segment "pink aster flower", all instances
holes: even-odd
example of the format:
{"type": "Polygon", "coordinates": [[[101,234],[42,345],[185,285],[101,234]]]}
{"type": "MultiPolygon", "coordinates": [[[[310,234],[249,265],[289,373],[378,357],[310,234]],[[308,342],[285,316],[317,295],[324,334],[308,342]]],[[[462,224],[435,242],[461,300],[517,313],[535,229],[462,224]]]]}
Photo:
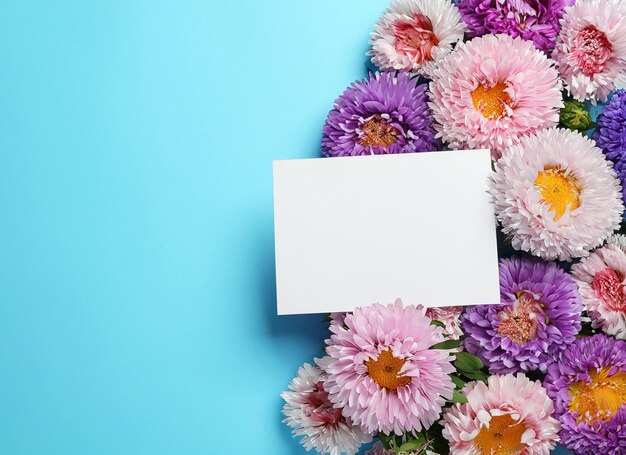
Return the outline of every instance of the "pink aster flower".
{"type": "Polygon", "coordinates": [[[578,0],[572,7],[566,8],[561,31],[552,57],[557,61],[561,75],[571,95],[579,101],[590,100],[594,104],[598,101],[606,101],[609,94],[618,88],[623,88],[626,81],[626,8],[624,0],[578,0]]]}
{"type": "Polygon", "coordinates": [[[563,106],[560,81],[553,61],[547,58],[545,54],[535,48],[531,42],[505,35],[486,35],[464,43],[460,43],[455,50],[442,60],[435,71],[430,85],[431,95],[431,107],[436,122],[435,129],[440,137],[454,149],[473,148],[490,148],[495,159],[499,158],[502,151],[519,142],[521,137],[555,125],[559,122],[559,109],[563,106]]]}
{"type": "Polygon", "coordinates": [[[428,308],[425,315],[432,319],[440,322],[444,324],[444,334],[452,339],[457,340],[464,334],[461,328],[460,318],[464,307],[454,306],[449,307],[428,308]]]}
{"type": "Polygon", "coordinates": [[[329,316],[330,320],[329,322],[331,325],[334,324],[344,325],[345,317],[350,313],[344,312],[334,312],[329,314],[331,315],[329,316]]]}
{"type": "Polygon", "coordinates": [[[290,391],[283,392],[281,396],[286,402],[283,408],[283,413],[286,417],[283,422],[292,427],[294,436],[302,436],[302,444],[308,450],[314,449],[320,453],[329,453],[333,455],[339,455],[343,453],[350,455],[356,454],[361,444],[370,442],[372,438],[357,425],[354,425],[350,419],[344,416],[341,409],[334,407],[328,398],[328,394],[323,387],[323,376],[320,368],[305,363],[298,371],[297,375],[289,385],[290,391]]]}
{"type": "Polygon", "coordinates": [[[425,315],[426,309],[420,306],[404,306],[398,299],[393,305],[376,304],[358,309],[345,317],[345,327],[338,324],[330,325],[331,338],[326,340],[328,356],[318,363],[327,375],[324,386],[335,406],[341,407],[345,416],[369,432],[381,431],[388,434],[392,432],[399,435],[409,431],[419,431],[430,426],[437,420],[446,401],[451,398],[454,387],[449,374],[455,370],[451,363],[453,359],[449,350],[432,349],[433,345],[444,341],[443,328],[431,325],[431,319],[425,315]]]}
{"type": "Polygon", "coordinates": [[[502,376],[490,376],[487,384],[480,382],[469,383],[462,391],[466,396],[468,401],[464,404],[457,404],[445,413],[443,419],[444,426],[443,435],[449,442],[451,453],[472,455],[477,454],[487,454],[491,455],[506,454],[547,455],[556,445],[560,428],[558,421],[551,417],[554,407],[553,403],[539,381],[533,382],[522,374],[516,375],[509,374],[502,376]]]}
{"type": "Polygon", "coordinates": [[[600,328],[608,334],[626,340],[626,237],[620,235],[609,238],[607,244],[591,253],[587,258],[583,258],[580,263],[573,265],[571,272],[579,287],[583,302],[595,328],[600,328]]]}
{"type": "Polygon", "coordinates": [[[452,46],[463,38],[466,29],[456,5],[452,4],[450,0],[394,0],[391,5],[377,23],[370,42],[372,48],[367,54],[371,56],[373,64],[382,70],[403,70],[429,76],[440,59],[452,50],[452,46]]]}

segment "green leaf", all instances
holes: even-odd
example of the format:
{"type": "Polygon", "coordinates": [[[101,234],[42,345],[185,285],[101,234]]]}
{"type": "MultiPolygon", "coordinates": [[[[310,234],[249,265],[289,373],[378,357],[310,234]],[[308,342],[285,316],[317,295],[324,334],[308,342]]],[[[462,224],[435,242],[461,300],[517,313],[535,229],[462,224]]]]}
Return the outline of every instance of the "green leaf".
{"type": "Polygon", "coordinates": [[[579,131],[583,132],[595,126],[595,124],[592,120],[590,115],[584,103],[574,100],[565,100],[564,107],[560,111],[560,125],[575,131],[579,131]]]}
{"type": "Polygon", "coordinates": [[[448,340],[439,343],[432,346],[432,349],[455,349],[459,347],[461,342],[460,340],[448,340]]]}
{"type": "Polygon", "coordinates": [[[395,453],[399,455],[404,455],[415,454],[417,453],[422,454],[429,447],[430,443],[429,436],[425,430],[416,434],[412,433],[407,433],[405,442],[403,444],[396,448],[395,453]]]}
{"type": "Polygon", "coordinates": [[[463,376],[471,380],[479,380],[483,381],[487,380],[488,376],[487,374],[482,371],[478,370],[479,371],[467,372],[462,372],[463,376]]]}
{"type": "Polygon", "coordinates": [[[464,380],[459,377],[455,375],[452,375],[450,376],[457,389],[461,389],[465,386],[466,382],[464,380]]]}
{"type": "Polygon", "coordinates": [[[484,365],[481,360],[477,357],[473,355],[466,352],[460,352],[456,354],[456,359],[454,362],[454,366],[459,370],[466,372],[471,372],[482,369],[484,365]]]}
{"type": "Polygon", "coordinates": [[[431,320],[431,323],[429,324],[441,327],[445,327],[445,324],[439,321],[435,320],[431,320]]]}
{"type": "Polygon", "coordinates": [[[401,445],[398,449],[399,452],[406,452],[415,451],[423,448],[426,443],[427,442],[425,437],[424,436],[420,434],[420,439],[417,439],[411,440],[401,445]]]}
{"type": "Polygon", "coordinates": [[[459,404],[465,403],[468,401],[467,397],[456,390],[453,391],[452,402],[455,403],[461,403],[459,404]]]}

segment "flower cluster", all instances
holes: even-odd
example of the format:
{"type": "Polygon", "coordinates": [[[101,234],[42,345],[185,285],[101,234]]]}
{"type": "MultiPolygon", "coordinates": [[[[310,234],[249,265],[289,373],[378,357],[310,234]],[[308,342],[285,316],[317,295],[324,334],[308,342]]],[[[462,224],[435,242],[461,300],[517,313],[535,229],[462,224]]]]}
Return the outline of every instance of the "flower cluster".
{"type": "Polygon", "coordinates": [[[560,443],[577,455],[626,454],[626,242],[624,216],[626,196],[626,93],[620,90],[626,86],[626,0],[393,0],[372,31],[368,55],[376,70],[348,87],[334,103],[322,130],[321,154],[334,157],[490,148],[494,165],[487,184],[501,236],[500,301],[469,307],[434,308],[383,302],[331,315],[324,355],[302,366],[283,395],[285,421],[306,448],[333,455],[357,453],[362,447],[370,455],[481,455],[546,455],[560,443]]]}

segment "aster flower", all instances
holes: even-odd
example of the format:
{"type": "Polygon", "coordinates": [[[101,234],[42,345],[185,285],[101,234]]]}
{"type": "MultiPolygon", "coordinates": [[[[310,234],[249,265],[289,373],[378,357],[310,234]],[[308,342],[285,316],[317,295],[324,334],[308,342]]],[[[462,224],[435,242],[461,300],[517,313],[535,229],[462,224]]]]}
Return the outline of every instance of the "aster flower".
{"type": "Polygon", "coordinates": [[[622,186],[622,190],[623,200],[626,201],[626,92],[619,92],[612,97],[608,105],[604,106],[601,113],[596,120],[597,124],[596,130],[594,134],[594,139],[607,157],[613,164],[615,169],[619,176],[622,186]]]}
{"type": "Polygon", "coordinates": [[[305,363],[298,371],[297,375],[291,382],[289,386],[290,391],[283,392],[281,396],[286,402],[283,408],[283,414],[287,417],[282,421],[292,427],[294,436],[302,436],[302,443],[307,450],[314,449],[320,453],[329,453],[333,455],[338,455],[345,452],[349,455],[356,454],[361,444],[371,441],[371,436],[367,434],[358,426],[353,424],[351,420],[343,415],[341,409],[333,407],[323,386],[323,378],[320,368],[305,363]]]}
{"type": "Polygon", "coordinates": [[[454,387],[449,374],[455,370],[451,363],[453,359],[448,350],[430,348],[444,340],[442,328],[432,325],[422,306],[403,306],[399,299],[393,305],[374,305],[357,309],[345,318],[345,327],[335,324],[330,326],[331,338],[326,340],[328,355],[320,365],[327,375],[324,386],[335,406],[343,408],[343,413],[369,432],[381,431],[388,434],[392,432],[399,435],[408,431],[419,431],[432,425],[437,420],[446,401],[451,398],[454,387]]]}
{"type": "Polygon", "coordinates": [[[440,322],[444,324],[444,334],[452,339],[457,340],[463,335],[460,322],[460,317],[464,307],[456,306],[449,306],[451,307],[429,308],[426,311],[426,316],[432,319],[440,322]]]}
{"type": "Polygon", "coordinates": [[[581,328],[580,313],[582,309],[581,301],[576,284],[570,276],[554,263],[526,257],[514,258],[500,260],[500,288],[502,305],[482,305],[468,308],[463,316],[463,327],[466,334],[465,349],[480,358],[488,366],[491,373],[499,374],[540,370],[545,372],[552,358],[572,343],[581,328]]]}
{"type": "Polygon", "coordinates": [[[335,102],[334,107],[329,114],[323,129],[322,152],[328,156],[337,156],[404,153],[437,150],[439,143],[436,138],[427,104],[426,84],[418,85],[405,73],[401,73],[396,76],[391,73],[376,73],[370,75],[369,79],[355,83],[344,92],[335,102]]]}
{"type": "Polygon", "coordinates": [[[526,40],[532,41],[537,48],[547,53],[554,49],[560,29],[560,20],[563,16],[565,7],[573,4],[575,0],[463,0],[458,4],[461,14],[468,27],[468,35],[472,38],[489,34],[507,34],[513,37],[520,37],[526,40]]]}
{"type": "Polygon", "coordinates": [[[562,423],[561,440],[563,445],[578,455],[613,454],[626,454],[626,377],[626,342],[599,334],[594,336],[577,339],[562,355],[558,362],[551,365],[544,382],[548,394],[555,403],[555,415],[562,423]]]}
{"type": "Polygon", "coordinates": [[[446,411],[443,417],[444,426],[443,435],[449,442],[451,453],[472,455],[483,454],[513,454],[546,455],[555,447],[558,440],[559,422],[551,416],[554,406],[539,381],[533,382],[521,374],[515,375],[510,374],[503,376],[490,376],[487,384],[480,382],[471,382],[461,391],[467,396],[467,404],[458,404],[446,411]]]}
{"type": "Polygon", "coordinates": [[[619,181],[611,164],[591,140],[573,131],[561,129],[549,129],[522,139],[519,145],[510,148],[495,165],[495,169],[490,182],[490,189],[497,217],[504,233],[510,240],[514,249],[526,251],[548,260],[567,260],[588,255],[588,251],[602,244],[607,237],[619,227],[624,209],[619,181]]]}
{"type": "Polygon", "coordinates": [[[608,334],[626,340],[626,291],[625,287],[626,267],[626,236],[613,236],[608,240],[607,244],[591,253],[587,258],[583,258],[579,263],[573,265],[571,272],[580,290],[585,308],[590,316],[593,328],[600,328],[608,334]]]}
{"type": "Polygon", "coordinates": [[[611,92],[622,87],[626,81],[626,8],[622,0],[578,0],[574,6],[566,8],[562,22],[562,27],[553,56],[558,64],[560,73],[571,95],[579,101],[589,100],[594,104],[598,101],[605,101],[611,92]]]}
{"type": "Polygon", "coordinates": [[[465,25],[462,21],[457,7],[448,0],[394,0],[390,6],[377,23],[370,42],[372,49],[366,54],[371,56],[372,63],[382,70],[403,70],[425,75],[431,74],[437,62],[444,56],[451,51],[453,45],[464,38],[465,25]]]}
{"type": "Polygon", "coordinates": [[[502,151],[519,142],[521,137],[557,124],[559,120],[559,109],[563,106],[560,81],[553,61],[527,41],[505,35],[487,35],[458,45],[456,49],[441,61],[430,84],[431,94],[431,108],[436,121],[435,128],[439,136],[454,149],[473,148],[491,148],[494,159],[498,159],[502,151]]]}
{"type": "Polygon", "coordinates": [[[330,319],[329,324],[335,324],[344,325],[345,318],[348,313],[346,312],[332,312],[334,313],[330,313],[329,317],[330,319]]]}

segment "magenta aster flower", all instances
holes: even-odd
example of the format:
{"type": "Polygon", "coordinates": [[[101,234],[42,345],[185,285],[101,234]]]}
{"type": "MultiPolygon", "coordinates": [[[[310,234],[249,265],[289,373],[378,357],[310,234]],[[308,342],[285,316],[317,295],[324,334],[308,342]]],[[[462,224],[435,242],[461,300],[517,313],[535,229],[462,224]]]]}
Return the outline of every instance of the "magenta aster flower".
{"type": "Polygon", "coordinates": [[[520,373],[516,376],[509,374],[504,376],[490,376],[487,384],[480,382],[469,383],[462,391],[466,396],[468,401],[464,404],[458,404],[446,411],[443,417],[444,426],[443,435],[450,443],[450,453],[473,455],[483,454],[496,455],[509,454],[546,455],[555,447],[558,440],[559,422],[551,416],[553,409],[553,403],[548,397],[545,390],[538,381],[533,382],[520,373]]]}
{"type": "Polygon", "coordinates": [[[392,70],[403,70],[429,76],[440,59],[452,50],[452,46],[464,38],[465,26],[457,8],[448,0],[394,0],[375,26],[370,43],[373,47],[368,53],[372,58],[373,64],[383,71],[392,70]]]}
{"type": "Polygon", "coordinates": [[[324,386],[335,406],[343,408],[343,414],[369,432],[381,431],[400,435],[408,431],[419,431],[430,426],[437,420],[446,401],[451,398],[454,387],[449,374],[455,370],[451,363],[453,357],[448,350],[432,349],[433,345],[445,341],[441,328],[430,324],[432,320],[425,316],[425,309],[420,306],[404,306],[398,299],[395,304],[386,306],[378,304],[357,309],[345,317],[344,326],[337,324],[330,325],[332,336],[326,342],[328,356],[319,364],[327,375],[324,386]]]}
{"type": "Polygon", "coordinates": [[[560,29],[560,20],[563,16],[565,7],[573,4],[575,0],[463,0],[458,4],[461,14],[468,27],[468,35],[472,38],[489,34],[507,34],[513,37],[520,37],[526,40],[532,41],[537,48],[547,53],[554,49],[560,29]]]}
{"type": "Polygon", "coordinates": [[[596,250],[578,263],[573,265],[571,272],[579,287],[585,308],[591,318],[593,327],[600,328],[608,334],[622,339],[626,339],[626,237],[621,235],[610,237],[606,245],[596,250]]]}
{"type": "Polygon", "coordinates": [[[563,445],[578,455],[621,454],[626,453],[626,379],[626,342],[609,337],[603,334],[577,339],[561,356],[558,362],[550,366],[544,384],[550,397],[555,402],[555,415],[562,423],[561,440],[563,445]]]}
{"type": "Polygon", "coordinates": [[[435,138],[432,119],[428,109],[425,84],[419,85],[406,73],[400,73],[396,76],[391,73],[374,73],[366,80],[354,83],[336,101],[326,120],[323,130],[322,151],[326,156],[337,156],[404,153],[413,152],[432,151],[439,149],[439,143],[435,138]]]}
{"type": "Polygon", "coordinates": [[[339,455],[343,453],[350,455],[356,454],[360,445],[371,441],[372,437],[364,432],[359,426],[353,424],[351,420],[343,415],[341,409],[334,407],[328,398],[328,393],[324,390],[322,373],[320,369],[305,363],[298,371],[297,375],[289,385],[290,391],[283,392],[281,396],[286,402],[283,408],[284,420],[293,430],[294,436],[302,436],[302,444],[308,450],[314,449],[320,453],[329,453],[333,455],[339,455]]]}
{"type": "Polygon", "coordinates": [[[514,258],[500,260],[500,273],[501,305],[481,305],[468,308],[462,317],[465,334],[465,350],[480,357],[489,368],[491,373],[498,374],[540,370],[545,372],[552,358],[573,342],[581,327],[580,314],[582,306],[577,287],[571,276],[555,264],[528,257],[514,258]]]}
{"type": "Polygon", "coordinates": [[[589,100],[594,104],[598,101],[606,101],[609,94],[618,88],[623,88],[626,80],[626,9],[623,0],[578,0],[574,6],[566,8],[562,23],[562,27],[553,56],[558,64],[560,73],[571,95],[579,101],[589,100]]]}
{"type": "Polygon", "coordinates": [[[499,158],[502,151],[519,142],[522,137],[557,124],[559,120],[559,110],[563,106],[560,81],[553,61],[527,41],[505,35],[487,35],[458,45],[455,50],[444,58],[435,71],[430,85],[431,93],[431,108],[436,121],[435,125],[438,135],[454,149],[475,148],[490,148],[495,159],[499,158]]]}

